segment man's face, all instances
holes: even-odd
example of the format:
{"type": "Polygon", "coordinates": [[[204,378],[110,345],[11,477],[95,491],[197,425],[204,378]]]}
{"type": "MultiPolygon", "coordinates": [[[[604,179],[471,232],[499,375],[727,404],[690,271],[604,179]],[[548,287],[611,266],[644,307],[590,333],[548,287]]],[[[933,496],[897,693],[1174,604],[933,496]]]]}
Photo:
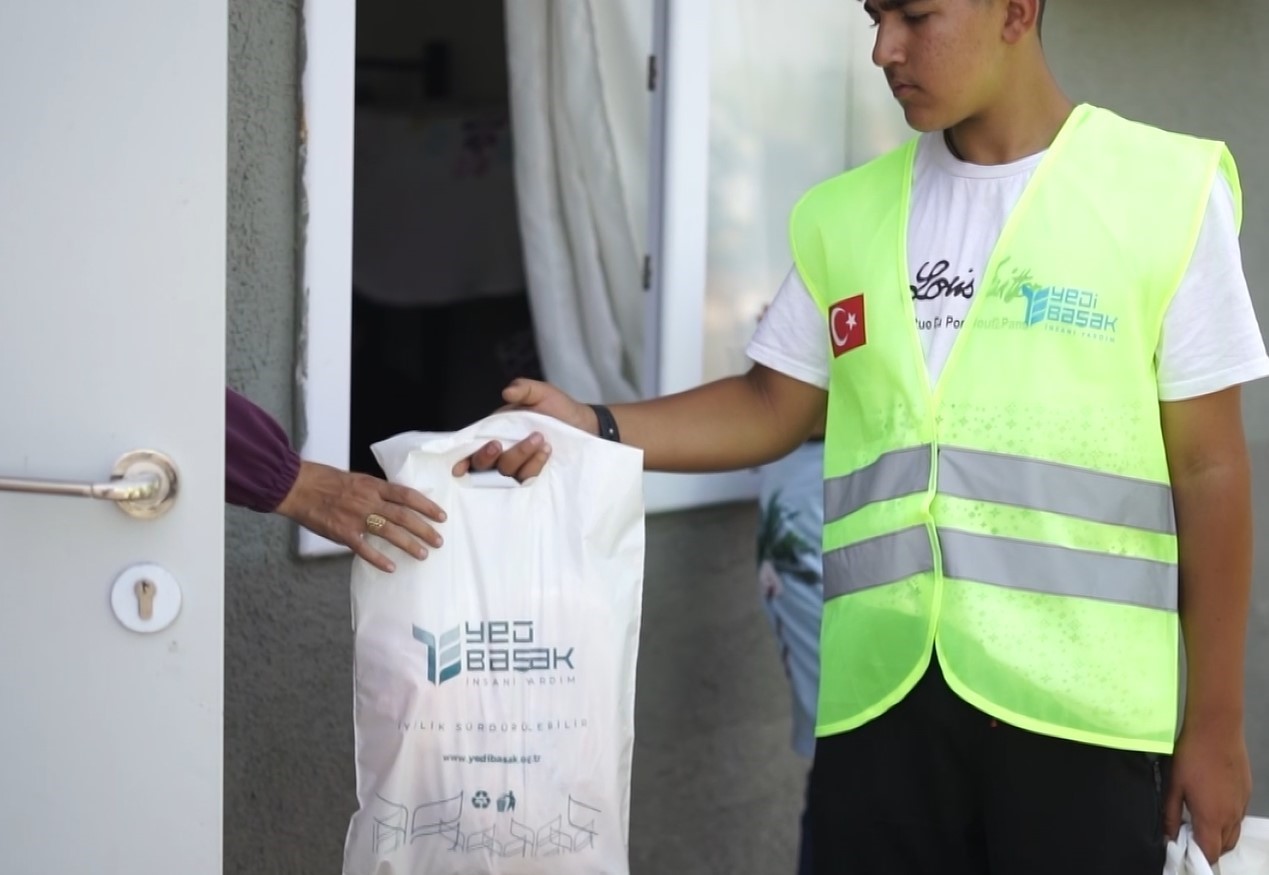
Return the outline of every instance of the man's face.
{"type": "Polygon", "coordinates": [[[998,0],[865,0],[864,7],[877,29],[872,61],[882,70],[911,127],[922,132],[948,128],[979,112],[989,101],[1001,78],[1003,10],[998,0]]]}

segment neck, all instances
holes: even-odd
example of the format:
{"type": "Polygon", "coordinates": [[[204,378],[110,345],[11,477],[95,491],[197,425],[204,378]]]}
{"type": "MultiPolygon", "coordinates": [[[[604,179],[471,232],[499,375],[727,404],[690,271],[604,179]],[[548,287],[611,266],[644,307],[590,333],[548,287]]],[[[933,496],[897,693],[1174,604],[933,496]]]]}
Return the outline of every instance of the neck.
{"type": "Polygon", "coordinates": [[[949,146],[957,157],[966,162],[982,165],[998,165],[1018,160],[1048,149],[1075,107],[1061,90],[1045,63],[1041,61],[1033,66],[1031,75],[1020,76],[1012,80],[993,104],[944,132],[949,146]]]}

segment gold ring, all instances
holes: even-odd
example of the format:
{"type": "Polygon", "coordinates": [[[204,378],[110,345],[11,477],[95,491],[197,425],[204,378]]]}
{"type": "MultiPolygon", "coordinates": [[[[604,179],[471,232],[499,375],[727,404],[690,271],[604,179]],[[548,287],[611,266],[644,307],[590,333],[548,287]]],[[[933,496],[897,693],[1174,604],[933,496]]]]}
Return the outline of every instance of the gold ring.
{"type": "Polygon", "coordinates": [[[376,513],[371,513],[366,518],[365,523],[368,530],[372,533],[378,534],[384,527],[387,523],[387,519],[381,515],[376,513]]]}

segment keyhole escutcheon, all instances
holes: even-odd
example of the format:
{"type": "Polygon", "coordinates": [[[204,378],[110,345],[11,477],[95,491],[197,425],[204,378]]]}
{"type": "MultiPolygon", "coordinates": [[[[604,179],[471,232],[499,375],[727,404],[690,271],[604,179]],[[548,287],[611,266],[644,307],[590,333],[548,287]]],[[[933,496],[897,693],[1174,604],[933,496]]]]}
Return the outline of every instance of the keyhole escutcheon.
{"type": "Polygon", "coordinates": [[[148,579],[138,580],[134,588],[138,603],[138,615],[140,620],[148,622],[153,618],[154,601],[157,590],[156,584],[148,579]]]}

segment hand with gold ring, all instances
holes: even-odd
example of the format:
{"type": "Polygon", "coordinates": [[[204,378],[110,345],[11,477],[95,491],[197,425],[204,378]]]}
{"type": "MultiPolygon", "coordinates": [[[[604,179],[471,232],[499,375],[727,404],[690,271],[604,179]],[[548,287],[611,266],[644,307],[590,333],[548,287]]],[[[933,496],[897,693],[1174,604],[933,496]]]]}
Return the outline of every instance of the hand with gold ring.
{"type": "Polygon", "coordinates": [[[440,548],[444,542],[432,524],[446,521],[446,514],[439,506],[415,490],[364,474],[352,473],[318,463],[303,461],[294,486],[276,510],[316,534],[348,547],[355,553],[385,572],[395,571],[395,564],[365,537],[369,534],[376,535],[419,560],[427,558],[429,548],[440,548]]]}

